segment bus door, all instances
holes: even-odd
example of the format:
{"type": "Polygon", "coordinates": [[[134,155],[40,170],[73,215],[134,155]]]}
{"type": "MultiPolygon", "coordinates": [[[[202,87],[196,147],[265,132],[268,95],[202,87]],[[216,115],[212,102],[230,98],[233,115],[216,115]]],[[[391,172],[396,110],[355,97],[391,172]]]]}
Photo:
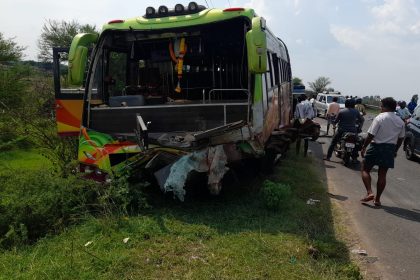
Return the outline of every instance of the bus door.
{"type": "Polygon", "coordinates": [[[55,102],[55,106],[57,129],[58,134],[63,137],[68,136],[79,136],[82,117],[83,107],[84,88],[80,87],[70,86],[68,82],[67,75],[68,62],[67,61],[69,50],[69,48],[53,48],[53,68],[54,80],[55,102]]]}

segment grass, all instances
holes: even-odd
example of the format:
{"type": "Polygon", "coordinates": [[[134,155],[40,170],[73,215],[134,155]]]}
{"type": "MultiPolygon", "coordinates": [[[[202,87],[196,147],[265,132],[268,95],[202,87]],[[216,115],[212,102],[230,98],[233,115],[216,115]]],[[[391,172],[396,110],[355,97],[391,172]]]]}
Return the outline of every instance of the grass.
{"type": "Polygon", "coordinates": [[[20,169],[25,170],[23,169],[35,170],[49,165],[49,161],[35,150],[30,149],[24,150],[25,149],[19,150],[18,149],[0,153],[0,171],[6,169],[15,169],[19,170],[20,169]]]}
{"type": "Polygon", "coordinates": [[[371,114],[376,116],[377,115],[382,111],[378,108],[366,107],[366,113],[371,114]]]}
{"type": "Polygon", "coordinates": [[[360,279],[359,269],[350,261],[347,247],[335,237],[330,203],[323,185],[311,159],[298,157],[293,157],[282,162],[270,180],[292,186],[292,195],[287,206],[278,211],[268,210],[263,204],[258,191],[264,178],[248,176],[242,179],[248,183],[232,184],[224,188],[220,197],[197,195],[183,203],[153,191],[149,195],[152,208],[136,216],[125,217],[113,216],[98,218],[88,218],[81,225],[68,228],[63,234],[43,238],[34,245],[3,252],[0,256],[0,279],[214,279],[360,279]],[[320,199],[320,204],[306,205],[307,198],[320,199]],[[308,253],[309,246],[317,249],[316,259],[308,253]],[[129,237],[128,243],[124,243],[123,239],[129,237]],[[89,246],[84,245],[89,241],[93,241],[89,246]]]}

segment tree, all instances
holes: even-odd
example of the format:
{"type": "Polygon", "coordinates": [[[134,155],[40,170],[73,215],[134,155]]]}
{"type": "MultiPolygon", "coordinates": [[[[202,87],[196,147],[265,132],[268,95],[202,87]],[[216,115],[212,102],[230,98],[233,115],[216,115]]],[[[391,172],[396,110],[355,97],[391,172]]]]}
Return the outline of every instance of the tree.
{"type": "Polygon", "coordinates": [[[332,83],[331,82],[329,78],[321,76],[322,77],[317,78],[314,82],[310,82],[308,83],[310,88],[315,92],[321,92],[325,91],[328,85],[332,83]]]}
{"type": "Polygon", "coordinates": [[[52,47],[70,47],[73,37],[79,33],[98,33],[96,26],[87,24],[83,25],[80,24],[76,21],[67,22],[65,21],[48,20],[43,24],[41,35],[38,41],[38,46],[39,50],[38,59],[44,62],[52,62],[52,47]]]}
{"type": "Polygon", "coordinates": [[[8,39],[4,38],[2,33],[0,33],[0,62],[5,62],[16,61],[20,60],[23,56],[23,52],[25,49],[25,47],[18,46],[16,42],[13,42],[14,38],[10,38],[8,39]]]}
{"type": "Polygon", "coordinates": [[[293,85],[303,85],[302,79],[301,79],[298,77],[293,77],[292,82],[293,85]]]}

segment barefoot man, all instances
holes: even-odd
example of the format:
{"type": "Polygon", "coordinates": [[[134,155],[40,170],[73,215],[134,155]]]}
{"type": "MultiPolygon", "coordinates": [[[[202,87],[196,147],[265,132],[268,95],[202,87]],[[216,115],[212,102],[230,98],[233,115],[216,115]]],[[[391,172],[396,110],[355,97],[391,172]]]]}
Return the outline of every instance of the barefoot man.
{"type": "Polygon", "coordinates": [[[368,136],[365,141],[361,151],[361,154],[364,158],[361,169],[362,179],[368,194],[360,201],[365,202],[374,200],[375,206],[381,206],[380,198],[386,184],[386,175],[389,168],[394,168],[394,159],[397,154],[397,152],[403,141],[405,134],[405,126],[403,121],[394,113],[397,103],[393,98],[389,97],[381,100],[381,112],[373,121],[368,131],[368,136]],[[370,171],[376,164],[378,167],[378,171],[377,192],[375,197],[372,191],[370,171]]]}

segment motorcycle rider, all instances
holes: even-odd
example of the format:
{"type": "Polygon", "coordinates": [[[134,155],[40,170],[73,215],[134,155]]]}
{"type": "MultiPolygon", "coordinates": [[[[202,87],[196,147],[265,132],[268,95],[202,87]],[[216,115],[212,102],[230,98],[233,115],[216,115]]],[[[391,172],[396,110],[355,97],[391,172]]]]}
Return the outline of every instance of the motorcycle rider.
{"type": "Polygon", "coordinates": [[[335,119],[338,114],[340,110],[340,107],[338,103],[338,97],[334,96],[332,100],[333,102],[330,104],[329,105],[327,111],[327,128],[326,135],[328,135],[330,125],[332,124],[333,126],[333,134],[335,133],[336,127],[335,122],[334,124],[335,119]]]}
{"type": "MultiPolygon", "coordinates": [[[[324,159],[325,160],[329,161],[332,155],[335,146],[340,140],[344,133],[349,132],[353,133],[357,133],[357,122],[360,123],[362,122],[362,117],[358,110],[355,109],[355,99],[347,99],[345,102],[345,108],[339,112],[335,120],[338,125],[338,129],[336,134],[333,137],[326,156],[324,159]]],[[[356,159],[358,151],[355,148],[353,156],[353,159],[356,159]]]]}
{"type": "Polygon", "coordinates": [[[358,132],[360,133],[362,130],[363,125],[365,120],[364,117],[366,114],[366,109],[364,105],[362,104],[362,100],[361,98],[357,98],[355,102],[356,102],[355,109],[358,110],[361,116],[361,120],[363,120],[359,123],[358,124],[358,132]]]}

